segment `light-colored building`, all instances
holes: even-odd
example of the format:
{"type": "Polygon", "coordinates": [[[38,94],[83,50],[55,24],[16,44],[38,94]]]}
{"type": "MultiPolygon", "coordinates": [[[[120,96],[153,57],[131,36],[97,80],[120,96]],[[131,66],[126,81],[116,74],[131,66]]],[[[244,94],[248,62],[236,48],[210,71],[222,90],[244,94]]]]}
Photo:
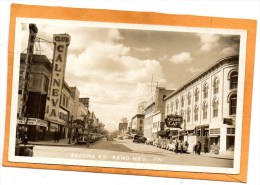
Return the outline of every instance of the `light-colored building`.
{"type": "MultiPolygon", "coordinates": [[[[148,99],[147,98],[145,109],[145,115],[144,132],[144,136],[148,138],[153,138],[156,136],[157,138],[157,134],[154,134],[153,136],[153,128],[154,118],[153,118],[157,113],[159,110],[161,114],[164,114],[165,110],[165,105],[164,98],[168,95],[173,92],[173,90],[169,90],[163,87],[156,87],[155,91],[153,91],[148,99]]],[[[163,124],[164,120],[160,120],[160,124],[163,124]]]]}
{"type": "Polygon", "coordinates": [[[204,143],[209,149],[213,145],[217,145],[219,148],[219,152],[224,154],[233,151],[234,147],[235,137],[236,107],[237,101],[238,70],[238,55],[221,59],[206,69],[201,73],[183,85],[174,92],[165,98],[165,108],[166,112],[165,116],[172,114],[182,116],[183,120],[182,129],[178,128],[165,128],[171,130],[172,137],[179,137],[179,138],[189,142],[189,151],[199,140],[202,144],[202,150],[204,150],[204,143]]]}
{"type": "Polygon", "coordinates": [[[143,135],[144,127],[144,114],[137,114],[132,118],[131,122],[131,126],[130,130],[131,128],[130,133],[132,134],[136,134],[143,135]]]}

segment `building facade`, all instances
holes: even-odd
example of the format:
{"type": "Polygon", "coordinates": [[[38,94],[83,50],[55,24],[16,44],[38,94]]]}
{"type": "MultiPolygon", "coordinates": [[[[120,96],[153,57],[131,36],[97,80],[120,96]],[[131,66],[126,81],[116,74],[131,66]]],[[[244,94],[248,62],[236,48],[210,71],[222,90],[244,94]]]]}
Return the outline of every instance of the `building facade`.
{"type": "MultiPolygon", "coordinates": [[[[52,67],[50,62],[45,55],[33,55],[32,60],[31,72],[29,79],[30,84],[28,88],[28,98],[26,102],[26,113],[28,118],[27,122],[28,134],[28,140],[34,140],[32,141],[41,140],[45,139],[46,131],[48,130],[48,126],[47,121],[44,120],[45,111],[46,103],[48,98],[49,84],[51,77],[51,71],[52,67]]],[[[19,98],[18,105],[17,115],[18,121],[18,125],[24,125],[26,121],[25,118],[20,118],[21,107],[22,97],[22,76],[24,72],[25,66],[26,54],[21,53],[20,58],[20,72],[19,81],[18,100],[19,98]]]]}
{"type": "MultiPolygon", "coordinates": [[[[164,114],[165,110],[165,105],[164,98],[168,95],[173,92],[173,90],[169,90],[163,87],[156,87],[155,91],[151,93],[150,97],[147,99],[145,109],[145,113],[144,132],[144,136],[148,138],[153,138],[158,135],[157,134],[153,134],[153,129],[154,117],[157,113],[159,111],[162,113],[160,114],[164,114]]],[[[164,120],[160,120],[160,124],[163,124],[164,120]]]]}
{"type": "Polygon", "coordinates": [[[134,134],[143,135],[144,129],[144,114],[137,114],[132,118],[131,123],[130,134],[134,134]]]}
{"type": "MultiPolygon", "coordinates": [[[[174,92],[165,98],[165,108],[166,112],[165,116],[170,115],[177,115],[182,116],[183,120],[182,129],[178,128],[165,128],[171,130],[171,135],[178,138],[189,142],[189,149],[190,151],[197,141],[200,141],[204,147],[210,149],[213,145],[218,147],[220,153],[232,152],[234,148],[235,136],[236,109],[237,101],[238,71],[238,56],[233,56],[231,57],[223,58],[183,85],[174,92]]],[[[203,146],[201,150],[205,150],[203,146]]]]}

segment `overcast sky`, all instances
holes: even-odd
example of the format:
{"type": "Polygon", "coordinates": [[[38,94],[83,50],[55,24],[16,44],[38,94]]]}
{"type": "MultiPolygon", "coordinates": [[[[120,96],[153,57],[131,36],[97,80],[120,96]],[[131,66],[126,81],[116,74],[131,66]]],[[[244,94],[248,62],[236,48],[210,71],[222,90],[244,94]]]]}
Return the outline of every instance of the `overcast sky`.
{"type": "MultiPolygon", "coordinates": [[[[69,86],[77,86],[80,92],[80,97],[90,97],[90,110],[95,112],[97,116],[106,126],[106,128],[110,130],[118,128],[118,123],[122,117],[127,117],[129,121],[136,114],[138,102],[145,101],[151,90],[151,82],[153,74],[153,88],[157,85],[165,87],[168,89],[175,89],[199,73],[209,65],[224,57],[238,54],[240,36],[231,35],[209,34],[169,31],[157,31],[126,29],[105,28],[83,27],[77,27],[73,25],[64,26],[47,24],[40,24],[35,22],[38,28],[38,37],[51,41],[54,34],[68,33],[71,37],[71,43],[68,50],[68,55],[65,75],[65,79],[69,86]]],[[[26,49],[26,45],[28,37],[28,24],[22,24],[22,51],[26,49]]],[[[52,54],[51,44],[47,44],[41,43],[41,54],[46,54],[51,60],[52,54]]]]}

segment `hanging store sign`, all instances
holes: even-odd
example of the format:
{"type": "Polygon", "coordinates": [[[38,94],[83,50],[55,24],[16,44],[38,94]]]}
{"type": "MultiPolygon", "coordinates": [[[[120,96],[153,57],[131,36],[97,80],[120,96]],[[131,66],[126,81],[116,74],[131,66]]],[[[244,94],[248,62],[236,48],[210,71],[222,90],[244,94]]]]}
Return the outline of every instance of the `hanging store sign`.
{"type": "Polygon", "coordinates": [[[182,129],[181,125],[183,121],[183,120],[182,116],[176,115],[168,115],[165,120],[166,126],[170,128],[178,128],[182,129]]]}
{"type": "Polygon", "coordinates": [[[66,34],[54,34],[53,39],[54,47],[54,51],[52,67],[52,77],[50,95],[50,99],[48,105],[48,109],[47,115],[49,120],[57,122],[59,118],[60,103],[60,99],[62,92],[62,90],[64,75],[66,63],[68,46],[69,46],[70,42],[70,35],[66,34]]]}

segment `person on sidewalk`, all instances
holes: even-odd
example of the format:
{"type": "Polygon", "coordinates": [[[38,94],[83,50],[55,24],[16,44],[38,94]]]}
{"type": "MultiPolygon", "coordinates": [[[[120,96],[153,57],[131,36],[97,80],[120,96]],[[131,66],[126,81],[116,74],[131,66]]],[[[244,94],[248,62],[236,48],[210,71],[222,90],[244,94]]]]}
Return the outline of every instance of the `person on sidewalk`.
{"type": "Polygon", "coordinates": [[[201,149],[201,144],[199,140],[197,143],[197,154],[200,155],[201,149]]]}
{"type": "Polygon", "coordinates": [[[183,151],[183,141],[181,139],[180,144],[180,152],[182,155],[183,151]]]}
{"type": "Polygon", "coordinates": [[[205,154],[208,153],[208,146],[206,142],[204,145],[204,152],[205,154]]]}

